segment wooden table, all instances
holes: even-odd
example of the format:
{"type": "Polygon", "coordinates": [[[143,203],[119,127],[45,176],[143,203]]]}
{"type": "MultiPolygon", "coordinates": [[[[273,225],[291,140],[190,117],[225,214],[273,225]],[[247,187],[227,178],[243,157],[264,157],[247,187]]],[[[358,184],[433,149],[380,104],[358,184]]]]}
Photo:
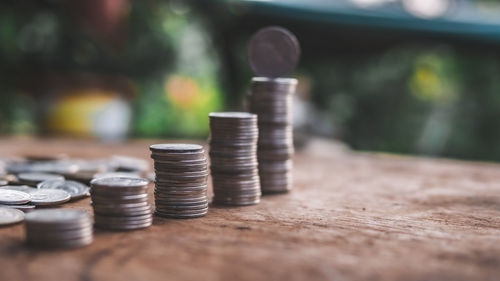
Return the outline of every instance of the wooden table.
{"type": "MultiPolygon", "coordinates": [[[[114,232],[96,231],[94,244],[84,248],[61,251],[45,251],[28,249],[23,243],[23,226],[19,225],[0,228],[0,281],[25,280],[202,280],[474,280],[500,280],[500,165],[490,164],[349,152],[324,141],[313,141],[305,150],[298,152],[295,158],[295,189],[289,194],[266,196],[259,205],[236,208],[211,207],[207,216],[199,219],[181,220],[156,218],[152,227],[144,230],[128,232],[114,232]]],[[[0,139],[0,155],[4,156],[31,153],[64,153],[80,157],[102,157],[118,154],[149,158],[148,145],[157,141],[138,141],[125,144],[97,144],[90,141],[0,139]]],[[[88,198],[65,206],[91,211],[88,198]]]]}

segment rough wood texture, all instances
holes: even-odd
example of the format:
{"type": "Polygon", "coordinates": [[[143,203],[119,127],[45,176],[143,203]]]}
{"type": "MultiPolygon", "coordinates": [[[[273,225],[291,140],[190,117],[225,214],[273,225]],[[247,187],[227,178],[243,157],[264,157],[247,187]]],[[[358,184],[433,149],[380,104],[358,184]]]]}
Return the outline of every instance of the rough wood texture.
{"type": "MultiPolygon", "coordinates": [[[[0,229],[0,280],[121,280],[303,280],[500,280],[500,165],[491,164],[355,153],[316,141],[295,156],[295,188],[292,193],[265,197],[260,205],[240,208],[212,207],[205,218],[186,220],[155,219],[154,225],[147,230],[128,232],[96,232],[94,242],[90,247],[66,251],[35,251],[24,246],[22,225],[0,229]]],[[[149,158],[148,145],[153,142],[134,142],[118,145],[95,144],[91,142],[13,140],[0,140],[0,156],[21,155],[27,153],[40,153],[65,152],[72,156],[94,157],[121,154],[149,158]]],[[[89,198],[64,207],[83,208],[90,212],[89,198]]]]}

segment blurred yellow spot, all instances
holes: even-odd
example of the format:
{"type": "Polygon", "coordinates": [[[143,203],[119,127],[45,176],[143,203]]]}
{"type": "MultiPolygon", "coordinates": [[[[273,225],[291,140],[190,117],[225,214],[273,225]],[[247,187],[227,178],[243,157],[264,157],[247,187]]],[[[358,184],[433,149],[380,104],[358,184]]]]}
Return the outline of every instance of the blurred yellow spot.
{"type": "Polygon", "coordinates": [[[196,104],[201,95],[200,89],[198,85],[195,80],[188,77],[177,75],[171,75],[165,83],[165,92],[168,100],[176,107],[185,110],[191,109],[193,105],[196,104]]]}
{"type": "Polygon", "coordinates": [[[62,97],[53,104],[47,118],[47,124],[49,129],[57,133],[80,136],[91,136],[93,123],[92,117],[98,110],[116,96],[114,93],[100,90],[83,90],[85,91],[66,92],[63,97],[62,97]]]}
{"type": "Polygon", "coordinates": [[[446,75],[446,71],[441,68],[443,63],[438,57],[425,57],[419,59],[411,76],[409,82],[409,87],[411,92],[416,98],[424,101],[437,102],[441,102],[453,100],[457,94],[453,81],[446,75]]]}

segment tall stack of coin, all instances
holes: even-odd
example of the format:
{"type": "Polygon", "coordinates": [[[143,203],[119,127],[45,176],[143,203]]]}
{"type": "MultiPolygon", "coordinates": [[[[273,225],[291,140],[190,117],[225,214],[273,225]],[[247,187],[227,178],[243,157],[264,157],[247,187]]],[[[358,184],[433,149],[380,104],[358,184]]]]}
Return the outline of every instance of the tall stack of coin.
{"type": "Polygon", "coordinates": [[[208,172],[207,167],[207,162],[203,147],[195,144],[156,144],[150,146],[151,153],[151,157],[154,161],[155,177],[155,213],[159,216],[171,218],[191,218],[205,216],[208,210],[207,183],[208,172]]]}
{"type": "Polygon", "coordinates": [[[115,177],[93,179],[91,182],[91,194],[94,217],[96,227],[113,230],[131,230],[149,227],[152,223],[152,208],[149,202],[148,191],[148,180],[139,178],[115,177]]]}
{"type": "Polygon", "coordinates": [[[252,79],[249,100],[249,111],[258,115],[259,136],[258,147],[259,174],[263,193],[273,193],[286,192],[292,188],[292,162],[291,158],[293,153],[292,114],[292,96],[295,91],[297,80],[289,78],[277,78],[287,76],[293,71],[299,60],[300,54],[300,46],[296,37],[287,29],[276,26],[261,28],[252,37],[248,46],[248,61],[251,68],[258,77],[252,79]]]}
{"type": "Polygon", "coordinates": [[[258,153],[259,172],[261,187],[263,193],[273,193],[286,192],[292,188],[292,162],[291,158],[294,152],[293,143],[292,108],[292,99],[297,83],[297,79],[287,78],[271,78],[257,77],[252,79],[249,98],[249,111],[258,115],[258,128],[259,132],[258,145],[258,153]]]}
{"type": "Polygon", "coordinates": [[[261,195],[260,184],[258,173],[257,150],[258,131],[257,124],[257,115],[243,112],[219,112],[209,114],[210,122],[210,149],[211,173],[213,182],[214,196],[214,203],[233,205],[249,205],[259,203],[261,195]]]}
{"type": "Polygon", "coordinates": [[[84,246],[90,244],[93,239],[93,233],[91,217],[85,212],[80,210],[62,209],[48,209],[44,210],[38,210],[30,212],[25,217],[26,242],[31,246],[47,248],[71,248],[84,246]]]}

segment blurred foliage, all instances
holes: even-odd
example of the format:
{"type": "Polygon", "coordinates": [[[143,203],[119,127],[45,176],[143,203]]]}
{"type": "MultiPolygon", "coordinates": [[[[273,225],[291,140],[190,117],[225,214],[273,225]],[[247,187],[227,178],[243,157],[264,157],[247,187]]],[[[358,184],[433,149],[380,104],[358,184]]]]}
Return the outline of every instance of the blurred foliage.
{"type": "Polygon", "coordinates": [[[500,143],[500,133],[497,129],[500,124],[500,82],[497,78],[500,74],[500,60],[495,52],[473,52],[457,51],[447,46],[434,46],[418,47],[413,45],[399,47],[385,51],[379,54],[337,57],[328,61],[314,62],[311,75],[314,79],[313,96],[316,105],[329,114],[337,129],[336,134],[357,149],[438,155],[471,159],[500,160],[500,148],[495,144],[500,143]]]}
{"type": "Polygon", "coordinates": [[[219,109],[221,105],[220,91],[217,79],[219,70],[218,60],[204,26],[191,8],[182,1],[126,1],[94,0],[82,1],[42,0],[38,1],[2,1],[0,13],[0,92],[2,99],[0,105],[0,133],[17,134],[33,134],[37,128],[65,128],[64,116],[59,116],[58,120],[49,117],[52,123],[48,124],[33,120],[42,120],[44,111],[40,106],[52,107],[47,97],[85,89],[57,89],[45,88],[30,88],[33,81],[43,85],[47,76],[64,81],[66,74],[90,73],[95,77],[113,76],[128,79],[133,86],[132,106],[135,112],[131,128],[131,136],[150,136],[205,137],[208,130],[207,113],[219,109]],[[189,89],[190,98],[183,98],[186,84],[189,89]],[[169,81],[182,81],[169,87],[165,86],[169,81]],[[14,94],[19,92],[27,93],[22,98],[14,94]],[[34,103],[36,108],[29,107],[34,103]]]}

